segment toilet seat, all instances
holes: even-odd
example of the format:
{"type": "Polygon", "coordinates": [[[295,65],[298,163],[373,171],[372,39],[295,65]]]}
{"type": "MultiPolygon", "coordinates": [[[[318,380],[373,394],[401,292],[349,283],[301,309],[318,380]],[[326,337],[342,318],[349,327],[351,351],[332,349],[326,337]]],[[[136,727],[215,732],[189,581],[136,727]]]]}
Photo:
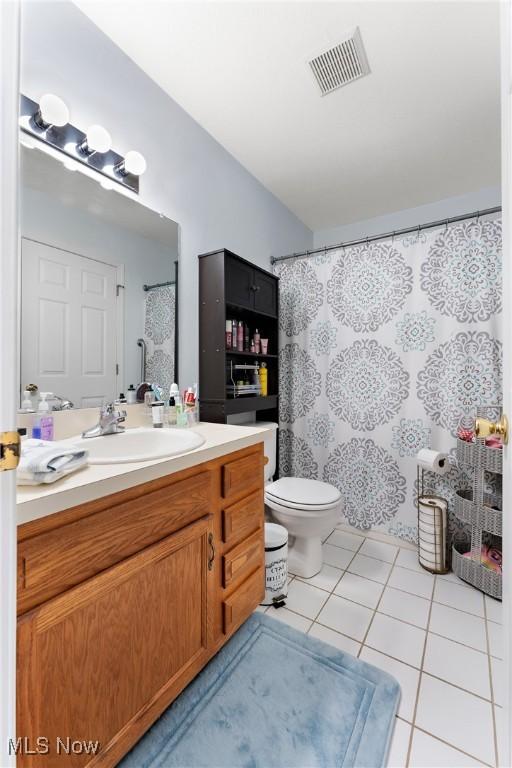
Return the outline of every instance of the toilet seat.
{"type": "Polygon", "coordinates": [[[269,506],[275,505],[288,510],[293,510],[306,516],[311,513],[328,511],[340,505],[341,493],[333,486],[320,481],[302,478],[287,477],[276,481],[268,485],[265,489],[265,498],[269,506]]]}

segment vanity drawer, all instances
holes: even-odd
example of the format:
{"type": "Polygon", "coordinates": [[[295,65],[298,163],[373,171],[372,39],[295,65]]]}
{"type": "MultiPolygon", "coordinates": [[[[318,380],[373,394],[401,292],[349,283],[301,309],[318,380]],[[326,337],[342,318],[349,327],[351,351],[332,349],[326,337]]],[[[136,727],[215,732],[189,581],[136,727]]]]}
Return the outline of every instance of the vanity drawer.
{"type": "Polygon", "coordinates": [[[263,525],[264,517],[264,512],[263,491],[259,490],[238,502],[228,507],[222,511],[222,538],[224,543],[233,543],[238,540],[245,538],[263,525]]]}
{"type": "Polygon", "coordinates": [[[255,533],[223,555],[222,564],[223,586],[228,587],[235,581],[239,581],[244,578],[256,568],[262,565],[264,558],[264,545],[263,530],[259,529],[255,533]]]}
{"type": "Polygon", "coordinates": [[[211,503],[212,475],[206,471],[135,498],[21,542],[18,546],[18,613],[23,612],[85,580],[208,514],[211,503]]]}
{"type": "Polygon", "coordinates": [[[244,621],[256,608],[263,598],[264,594],[264,565],[257,569],[235,592],[223,601],[223,629],[225,634],[229,633],[244,621]]]}
{"type": "Polygon", "coordinates": [[[262,451],[257,453],[252,453],[244,457],[235,460],[226,464],[222,468],[222,495],[225,498],[246,492],[258,484],[263,485],[263,473],[264,459],[262,451]]]}

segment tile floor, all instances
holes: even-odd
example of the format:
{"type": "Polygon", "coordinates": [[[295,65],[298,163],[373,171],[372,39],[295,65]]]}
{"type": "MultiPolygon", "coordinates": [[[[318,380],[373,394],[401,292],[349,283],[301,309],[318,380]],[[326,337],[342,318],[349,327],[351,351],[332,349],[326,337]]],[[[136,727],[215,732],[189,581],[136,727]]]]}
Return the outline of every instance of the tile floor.
{"type": "Polygon", "coordinates": [[[286,609],[266,609],[270,615],[387,671],[398,679],[403,691],[394,732],[388,765],[393,768],[419,767],[432,768],[467,768],[498,765],[498,729],[502,706],[501,671],[501,604],[460,581],[453,573],[445,576],[432,576],[419,567],[415,551],[337,529],[324,542],[325,563],[321,573],[308,580],[291,575],[286,609]]]}

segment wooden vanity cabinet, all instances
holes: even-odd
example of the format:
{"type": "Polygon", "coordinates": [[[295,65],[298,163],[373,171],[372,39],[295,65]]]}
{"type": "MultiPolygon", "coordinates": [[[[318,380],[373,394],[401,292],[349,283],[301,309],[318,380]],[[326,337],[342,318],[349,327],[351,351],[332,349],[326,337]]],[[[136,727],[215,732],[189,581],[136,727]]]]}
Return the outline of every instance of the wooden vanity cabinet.
{"type": "Polygon", "coordinates": [[[263,452],[261,444],[94,502],[19,526],[19,588],[17,708],[17,735],[23,739],[17,766],[69,767],[114,766],[258,605],[264,593],[263,495],[263,452]],[[232,484],[232,492],[224,498],[224,470],[236,471],[237,461],[247,480],[243,490],[232,484]],[[42,563],[46,563],[50,598],[45,597],[41,575],[42,563]],[[73,578],[68,548],[75,554],[80,582],[73,578]],[[187,504],[177,491],[180,486],[191,490],[187,504]],[[90,531],[90,559],[84,556],[88,527],[90,531]],[[36,754],[38,737],[47,739],[40,754],[36,754]],[[255,470],[250,478],[246,472],[249,461],[255,470]],[[69,740],[76,743],[74,752],[68,752],[69,740]],[[172,525],[174,507],[179,527],[172,525]],[[139,525],[130,513],[137,508],[139,525]],[[84,742],[91,745],[86,752],[79,744],[84,742]],[[204,488],[209,490],[206,507],[204,488]],[[195,479],[200,490],[194,494],[195,479]],[[135,540],[141,545],[133,552],[135,540]],[[158,527],[159,508],[162,525],[158,527]]]}

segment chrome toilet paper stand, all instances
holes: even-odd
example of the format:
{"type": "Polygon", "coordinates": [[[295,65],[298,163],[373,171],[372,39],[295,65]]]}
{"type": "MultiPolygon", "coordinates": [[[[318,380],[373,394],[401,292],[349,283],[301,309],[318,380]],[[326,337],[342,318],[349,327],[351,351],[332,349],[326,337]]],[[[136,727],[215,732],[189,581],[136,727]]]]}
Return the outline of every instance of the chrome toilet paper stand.
{"type": "MultiPolygon", "coordinates": [[[[422,550],[422,545],[426,545],[427,541],[423,538],[420,526],[420,503],[425,497],[425,469],[417,464],[417,481],[418,493],[416,498],[417,504],[418,536],[418,560],[421,567],[425,570],[433,574],[446,574],[451,570],[447,566],[447,545],[445,533],[448,521],[442,521],[446,524],[440,526],[440,531],[439,533],[434,523],[434,560],[435,554],[438,550],[442,553],[442,562],[445,567],[437,568],[430,568],[425,565],[420,558],[420,554],[422,550]]],[[[448,513],[443,507],[429,503],[435,518],[436,514],[442,519],[448,513]]],[[[445,503],[447,508],[447,501],[441,497],[434,494],[429,494],[430,497],[445,503]]],[[[427,542],[431,545],[433,542],[427,542]]]]}

